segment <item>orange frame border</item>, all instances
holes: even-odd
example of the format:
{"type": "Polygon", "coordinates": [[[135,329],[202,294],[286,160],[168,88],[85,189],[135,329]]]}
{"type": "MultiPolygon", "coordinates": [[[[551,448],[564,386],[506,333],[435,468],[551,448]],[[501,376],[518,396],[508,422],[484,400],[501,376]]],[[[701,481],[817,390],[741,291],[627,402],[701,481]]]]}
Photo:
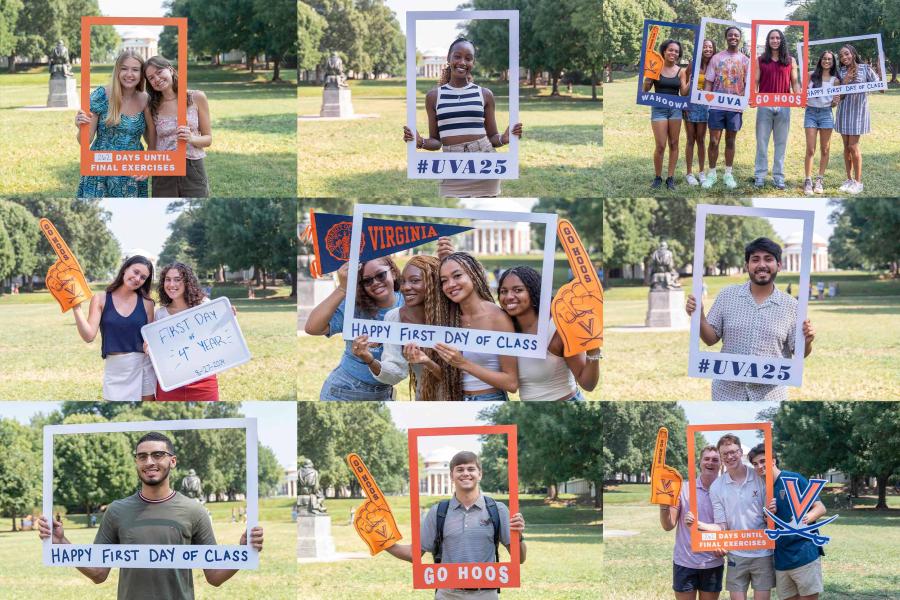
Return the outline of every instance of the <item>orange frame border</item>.
{"type": "Polygon", "coordinates": [[[410,502],[412,539],[413,589],[466,588],[520,588],[520,565],[519,532],[510,531],[510,562],[490,563],[441,563],[437,565],[422,563],[421,548],[420,514],[418,480],[418,438],[425,437],[464,435],[487,435],[494,434],[507,435],[508,458],[509,508],[510,515],[519,512],[518,496],[517,425],[491,425],[430,428],[412,428],[408,430],[408,442],[410,485],[410,502]],[[489,567],[497,571],[497,580],[493,581],[483,578],[461,577],[457,574],[462,566],[470,572],[478,568],[483,574],[489,567]],[[499,582],[500,569],[506,567],[509,576],[506,582],[499,582]],[[426,573],[429,569],[434,576],[432,583],[426,582],[426,573]],[[446,575],[441,578],[440,571],[446,575]]]}
{"type": "MultiPolygon", "coordinates": [[[[81,17],[81,103],[82,109],[90,107],[90,32],[93,25],[166,25],[178,27],[178,69],[180,84],[177,96],[177,122],[179,126],[186,125],[187,87],[187,33],[188,19],[184,17],[118,17],[85,16],[81,17]]],[[[174,165],[174,171],[165,171],[164,176],[186,176],[186,141],[178,141],[176,151],[128,151],[129,155],[138,155],[138,159],[114,159],[102,162],[94,160],[94,154],[105,151],[90,150],[89,125],[84,125],[80,132],[80,175],[105,176],[164,175],[153,171],[137,172],[124,170],[126,166],[135,164],[156,165],[174,165]],[[99,164],[109,165],[113,168],[100,173],[92,171],[91,166],[99,164]],[[150,160],[149,155],[165,156],[166,160],[150,160]]]]}
{"type": "MultiPolygon", "coordinates": [[[[705,537],[715,536],[715,539],[702,540],[696,519],[691,528],[691,544],[693,552],[708,552],[714,550],[748,550],[775,549],[775,542],[766,536],[763,529],[753,530],[731,530],[711,532],[702,532],[705,537]],[[743,539],[730,539],[733,534],[743,539]]],[[[686,427],[689,477],[689,495],[690,511],[698,516],[696,490],[695,433],[711,431],[763,431],[766,456],[772,457],[772,422],[761,422],[759,423],[691,425],[686,427]]],[[[766,460],[766,504],[774,495],[774,483],[772,473],[772,461],[766,460]]],[[[766,517],[768,529],[773,529],[774,525],[771,518],[766,517]]]]}
{"type": "Polygon", "coordinates": [[[794,107],[805,108],[807,104],[807,90],[809,83],[809,21],[769,20],[751,20],[751,48],[754,55],[751,61],[750,81],[751,85],[751,102],[754,107],[794,107]],[[767,98],[772,94],[756,92],[756,76],[759,58],[756,54],[756,38],[757,28],[762,25],[797,26],[802,28],[804,33],[803,46],[804,55],[802,64],[798,64],[798,70],[802,70],[801,89],[800,93],[776,94],[780,97],[787,97],[788,101],[779,101],[767,98]]]}

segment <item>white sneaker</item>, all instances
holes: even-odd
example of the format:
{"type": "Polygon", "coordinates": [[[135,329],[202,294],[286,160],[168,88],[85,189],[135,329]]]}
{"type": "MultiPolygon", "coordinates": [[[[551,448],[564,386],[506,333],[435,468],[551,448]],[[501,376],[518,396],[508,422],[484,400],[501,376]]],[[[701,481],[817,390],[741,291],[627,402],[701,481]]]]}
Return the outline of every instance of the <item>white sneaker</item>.
{"type": "Polygon", "coordinates": [[[700,171],[699,174],[699,181],[701,185],[706,179],[706,175],[704,171],[700,171]]]}
{"type": "Polygon", "coordinates": [[[860,182],[856,182],[854,181],[851,187],[847,189],[847,193],[855,195],[863,191],[864,185],[860,182]]]}
{"type": "Polygon", "coordinates": [[[848,192],[851,187],[853,186],[854,182],[852,179],[848,179],[839,187],[839,191],[844,192],[848,192]]]}
{"type": "Polygon", "coordinates": [[[696,178],[695,178],[693,174],[687,174],[685,179],[688,184],[692,186],[696,186],[700,184],[696,178]]]}

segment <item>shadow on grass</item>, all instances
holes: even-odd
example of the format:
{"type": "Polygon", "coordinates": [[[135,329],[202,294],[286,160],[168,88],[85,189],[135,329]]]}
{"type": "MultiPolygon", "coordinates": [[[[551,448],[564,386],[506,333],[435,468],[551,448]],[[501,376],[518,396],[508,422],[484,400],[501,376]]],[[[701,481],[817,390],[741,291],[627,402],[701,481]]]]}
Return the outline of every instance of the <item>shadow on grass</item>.
{"type": "Polygon", "coordinates": [[[222,130],[230,130],[241,133],[246,132],[285,135],[296,134],[296,113],[280,113],[240,117],[228,117],[215,119],[215,129],[222,130]]]}
{"type": "Polygon", "coordinates": [[[296,196],[297,179],[296,162],[296,149],[292,147],[283,152],[273,153],[246,153],[211,152],[206,159],[207,172],[209,177],[209,183],[213,197],[281,197],[288,198],[296,196]]]}
{"type": "MultiPolygon", "coordinates": [[[[868,588],[865,590],[851,589],[833,585],[826,582],[824,584],[824,597],[833,599],[872,600],[882,600],[892,598],[896,598],[898,592],[895,581],[890,577],[884,575],[885,582],[877,589],[868,588]]],[[[866,580],[867,584],[871,585],[874,576],[870,573],[866,573],[866,580]]]]}
{"type": "Polygon", "coordinates": [[[552,143],[558,145],[574,146],[591,145],[597,145],[600,141],[601,125],[568,125],[546,126],[531,126],[524,131],[524,135],[530,140],[552,143]]]}

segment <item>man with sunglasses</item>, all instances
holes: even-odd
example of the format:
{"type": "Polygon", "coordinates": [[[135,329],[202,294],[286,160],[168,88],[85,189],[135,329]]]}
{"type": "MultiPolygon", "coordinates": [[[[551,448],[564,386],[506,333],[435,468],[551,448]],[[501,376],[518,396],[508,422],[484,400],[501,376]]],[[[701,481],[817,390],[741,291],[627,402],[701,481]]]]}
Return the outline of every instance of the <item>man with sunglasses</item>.
{"type": "MultiPolygon", "coordinates": [[[[139,439],[134,453],[137,474],[141,482],[140,490],[134,495],[112,502],[106,510],[93,544],[116,544],[167,545],[176,544],[199,545],[216,545],[209,516],[200,503],[175,491],[170,485],[170,471],[176,466],[177,460],[172,441],[163,434],[151,432],[139,439]]],[[[119,573],[118,598],[130,600],[194,600],[192,569],[133,569],[121,568],[119,573]]],[[[203,569],[207,583],[217,587],[237,573],[237,569],[203,569]]],[[[83,574],[97,584],[105,582],[111,569],[107,567],[75,567],[83,574]]],[[[71,544],[64,534],[62,523],[55,519],[53,526],[53,544],[71,544]]],[[[263,545],[263,527],[254,527],[251,531],[250,544],[260,552],[263,545]]],[[[39,536],[43,539],[50,537],[50,529],[45,516],[41,516],[38,522],[39,536]]],[[[239,544],[247,545],[246,531],[241,537],[239,544]]]]}

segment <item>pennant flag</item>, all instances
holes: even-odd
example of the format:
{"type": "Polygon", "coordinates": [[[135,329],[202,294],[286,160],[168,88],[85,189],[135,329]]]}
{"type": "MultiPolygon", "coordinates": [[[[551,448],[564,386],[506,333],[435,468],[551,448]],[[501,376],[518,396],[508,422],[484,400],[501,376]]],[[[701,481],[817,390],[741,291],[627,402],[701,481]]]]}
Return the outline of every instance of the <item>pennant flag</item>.
{"type": "MultiPolygon", "coordinates": [[[[474,229],[470,227],[422,222],[363,218],[362,237],[360,248],[360,261],[362,262],[385,256],[424,244],[436,240],[440,237],[453,235],[474,229]]],[[[314,278],[338,270],[350,257],[350,247],[352,224],[352,216],[310,212],[310,224],[302,237],[314,245],[315,259],[310,266],[310,273],[314,278]]]]}

